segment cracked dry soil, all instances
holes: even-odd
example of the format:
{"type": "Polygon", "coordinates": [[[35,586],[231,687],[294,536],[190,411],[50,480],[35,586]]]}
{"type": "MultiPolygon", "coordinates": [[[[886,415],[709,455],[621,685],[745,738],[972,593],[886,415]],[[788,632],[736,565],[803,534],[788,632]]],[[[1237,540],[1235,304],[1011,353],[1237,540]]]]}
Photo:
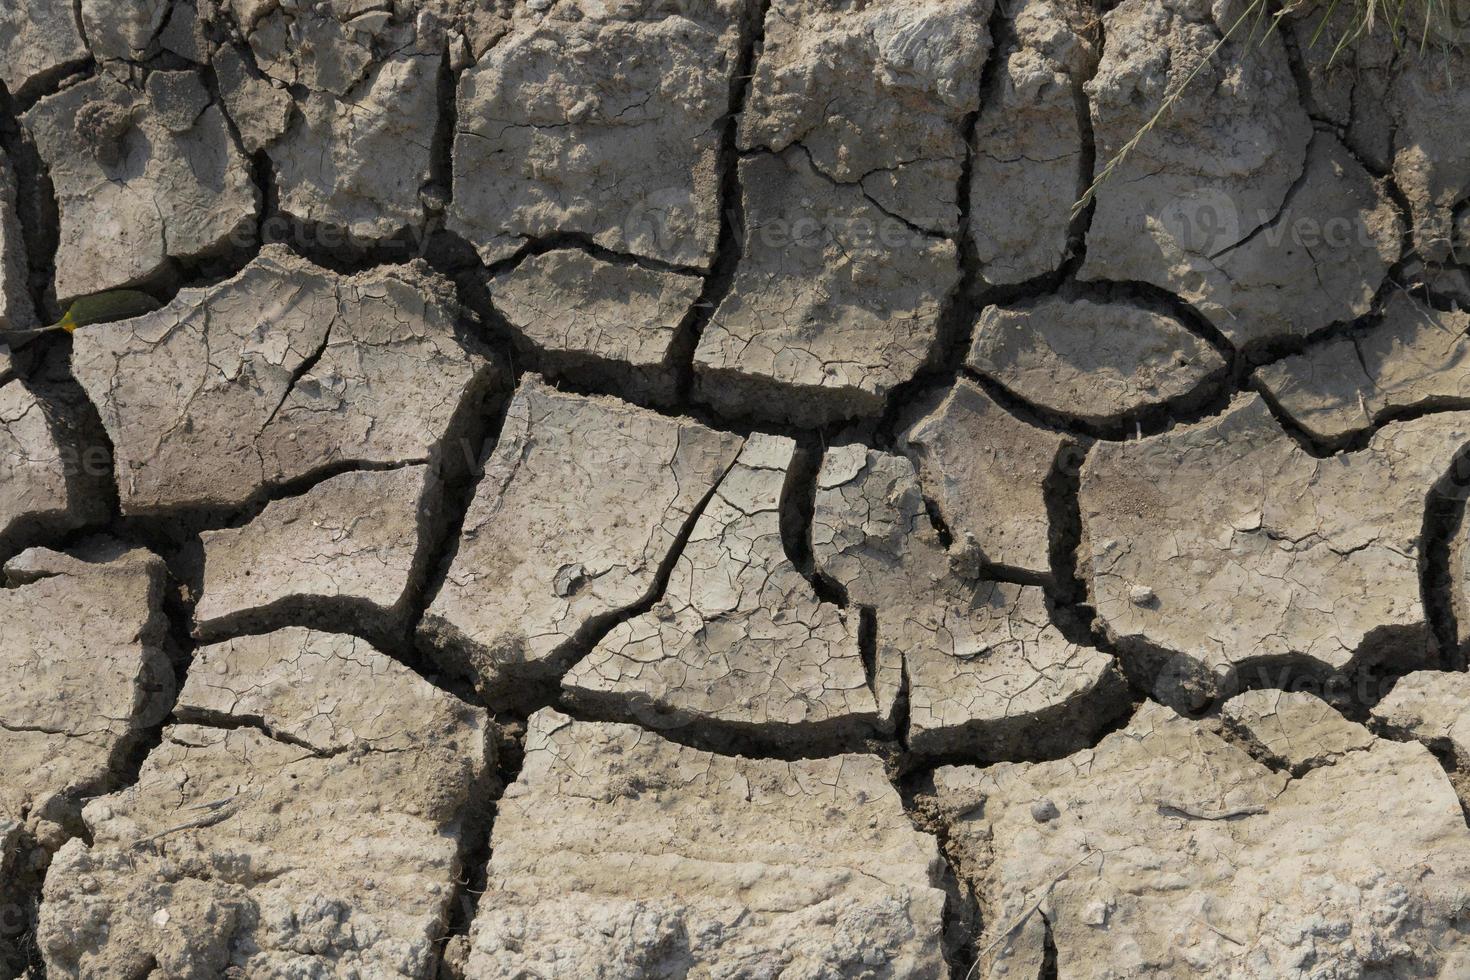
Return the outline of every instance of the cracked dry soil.
{"type": "Polygon", "coordinates": [[[1235,0],[0,0],[0,978],[127,980],[238,978],[733,980],[1470,978],[1470,201],[1470,38],[1422,46],[1382,30],[1331,56],[1349,10],[1324,0],[1270,7],[1276,31],[1237,38],[1235,0]],[[153,313],[51,331],[74,300],[125,288],[150,295],[153,313]],[[1223,38],[1219,53],[1084,210],[1071,203],[1223,38]]]}

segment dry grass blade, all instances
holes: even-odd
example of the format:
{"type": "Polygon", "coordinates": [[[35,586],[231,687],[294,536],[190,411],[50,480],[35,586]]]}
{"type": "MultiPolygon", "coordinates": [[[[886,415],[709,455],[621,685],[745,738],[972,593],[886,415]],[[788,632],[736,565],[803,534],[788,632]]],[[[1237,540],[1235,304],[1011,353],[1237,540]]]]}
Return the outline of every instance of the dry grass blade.
{"type": "MultiPolygon", "coordinates": [[[[1415,28],[1421,52],[1430,47],[1434,36],[1451,37],[1449,33],[1437,29],[1437,25],[1452,25],[1454,20],[1444,0],[1345,0],[1353,6],[1347,25],[1335,41],[1329,63],[1333,62],[1350,46],[1383,26],[1397,48],[1415,8],[1423,7],[1422,24],[1415,28]]],[[[1155,113],[1109,160],[1071,209],[1074,219],[1092,203],[1102,185],[1111,178],[1142,141],[1169,113],[1188,88],[1246,22],[1254,18],[1257,26],[1266,16],[1266,0],[1251,0],[1250,4],[1186,76],[1166,96],[1155,113]]],[[[1330,0],[1308,46],[1314,46],[1325,33],[1344,0],[1330,0]]],[[[1260,37],[1267,37],[1294,8],[1289,4],[1271,15],[1271,22],[1260,37]]]]}
{"type": "Polygon", "coordinates": [[[1172,109],[1187,88],[1213,60],[1223,46],[1231,40],[1237,30],[1254,15],[1258,20],[1265,10],[1265,0],[1252,0],[1249,5],[1230,27],[1177,86],[1166,95],[1159,108],[1149,120],[1125,143],[1096,177],[1073,207],[1071,216],[1076,217],[1095,199],[1098,190],[1106,182],[1143,140],[1172,109]]]}

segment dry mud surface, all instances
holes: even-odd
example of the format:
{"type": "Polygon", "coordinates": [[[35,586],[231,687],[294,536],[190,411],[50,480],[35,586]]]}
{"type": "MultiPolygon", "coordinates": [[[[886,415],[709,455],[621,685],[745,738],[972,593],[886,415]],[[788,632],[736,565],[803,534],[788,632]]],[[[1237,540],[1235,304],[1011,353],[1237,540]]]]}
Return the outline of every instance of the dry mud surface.
{"type": "Polygon", "coordinates": [[[1237,0],[195,0],[0,0],[0,979],[965,980],[1470,979],[1470,82],[1470,32],[1399,45],[1383,30],[1331,57],[1346,6],[1294,3],[1265,38],[1236,35],[1237,0]],[[1081,210],[1071,205],[1179,84],[1185,93],[1081,210]],[[118,289],[146,295],[66,330],[45,329],[118,289]]]}

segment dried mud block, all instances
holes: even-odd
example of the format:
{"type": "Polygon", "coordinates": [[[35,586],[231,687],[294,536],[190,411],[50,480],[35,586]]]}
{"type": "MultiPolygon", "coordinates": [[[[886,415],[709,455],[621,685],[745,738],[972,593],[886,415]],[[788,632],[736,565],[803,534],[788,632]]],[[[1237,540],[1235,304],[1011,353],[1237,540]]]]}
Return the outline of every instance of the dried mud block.
{"type": "Polygon", "coordinates": [[[564,234],[583,236],[612,251],[703,269],[712,264],[721,222],[718,162],[723,128],[739,79],[734,78],[756,5],[745,0],[659,1],[621,8],[591,0],[576,0],[549,11],[533,5],[517,6],[509,32],[459,78],[453,197],[446,225],[472,243],[487,264],[509,258],[529,240],[564,234]]]}
{"type": "Polygon", "coordinates": [[[79,329],[74,338],[73,370],[99,411],[116,452],[118,486],[124,514],[153,513],[181,507],[232,509],[283,483],[336,466],[426,462],[445,452],[459,452],[456,418],[462,404],[473,414],[486,394],[505,379],[500,364],[465,346],[458,332],[459,308],[450,285],[420,265],[379,268],[348,278],[314,266],[279,247],[269,247],[236,278],[215,287],[183,290],[168,306],[143,318],[79,329]]]}
{"type": "Polygon", "coordinates": [[[1352,30],[1353,10],[1332,5],[1330,0],[1306,0],[1284,15],[1280,26],[1299,52],[1301,97],[1310,116],[1333,126],[1353,152],[1377,173],[1391,170],[1393,137],[1388,95],[1398,54],[1393,33],[1380,29],[1363,33],[1348,44],[1338,44],[1352,30]]]}
{"type": "Polygon", "coordinates": [[[157,51],[154,42],[169,17],[174,0],[78,0],[77,7],[85,37],[94,56],[100,60],[125,60],[142,61],[157,51]]]}
{"type": "Polygon", "coordinates": [[[660,571],[671,562],[697,511],[738,456],[744,439],[683,419],[671,418],[612,399],[563,394],[528,375],[512,400],[501,433],[466,517],[458,548],[420,629],[420,638],[451,668],[467,674],[495,704],[529,697],[537,683],[554,683],[617,616],[653,599],[660,571]]]}
{"type": "Polygon", "coordinates": [[[917,611],[904,622],[905,631],[921,638],[905,657],[910,712],[909,745],[914,751],[931,755],[960,755],[981,759],[1052,757],[1095,738],[1128,704],[1127,685],[1110,655],[1092,647],[1070,642],[1052,622],[1041,587],[980,582],[967,601],[945,610],[945,616],[925,618],[917,611]]]}
{"type": "Polygon", "coordinates": [[[1255,373],[1266,395],[1313,438],[1338,445],[1365,433],[1384,420],[1403,413],[1426,408],[1470,407],[1470,314],[1437,311],[1401,291],[1390,295],[1379,324],[1313,345],[1304,352],[1261,367],[1255,373]]]}
{"type": "Polygon", "coordinates": [[[1147,702],[1127,728],[1066,759],[1042,763],[939,769],[934,778],[940,807],[950,815],[949,852],[959,857],[957,872],[978,894],[986,929],[977,941],[976,977],[1030,977],[1051,956],[1059,976],[1084,978],[1356,976],[1369,967],[1385,976],[1459,976],[1470,967],[1470,951],[1461,924],[1470,837],[1451,785],[1431,755],[1421,747],[1379,740],[1298,778],[1272,771],[1206,727],[1147,702]]]}
{"type": "Polygon", "coordinates": [[[902,694],[906,656],[920,642],[908,627],[911,617],[943,616],[946,602],[953,602],[957,592],[974,584],[952,571],[950,559],[930,522],[911,462],[906,458],[871,450],[859,444],[827,449],[819,468],[814,495],[810,542],[815,573],[842,590],[853,616],[861,606],[873,611],[876,630],[872,642],[872,685],[882,716],[888,717],[902,694]]]}
{"type": "Polygon", "coordinates": [[[935,355],[944,303],[961,276],[953,242],[915,229],[885,214],[859,186],[836,183],[816,170],[802,147],[792,147],[780,154],[759,154],[740,161],[745,223],[744,250],[730,290],[701,335],[694,358],[696,393],[722,411],[742,416],[771,417],[801,425],[815,425],[851,417],[881,415],[889,391],[914,377],[935,355]]]}
{"type": "Polygon", "coordinates": [[[1446,755],[1460,768],[1470,761],[1470,691],[1470,673],[1426,670],[1412,673],[1398,679],[1391,690],[1372,710],[1372,722],[1380,729],[1397,738],[1410,738],[1425,744],[1436,753],[1446,755]]]}
{"type": "Polygon", "coordinates": [[[1419,565],[1426,499],[1470,440],[1470,414],[1450,413],[1387,426],[1362,451],[1314,459],[1283,431],[1257,395],[1241,395],[1223,416],[1139,441],[1097,444],[1089,454],[1080,479],[1081,542],[1078,565],[1105,633],[1134,664],[1157,698],[1186,709],[1198,708],[1242,685],[1286,670],[1337,672],[1382,663],[1405,669],[1424,664],[1436,651],[1421,596],[1419,565]]]}
{"type": "Polygon", "coordinates": [[[949,975],[942,953],[941,865],[933,838],[914,830],[877,757],[858,755],[788,762],[718,756],[672,743],[633,726],[579,722],[545,709],[530,719],[524,769],[498,806],[487,889],[467,939],[449,952],[463,976],[667,976],[693,969],[717,976],[885,976],[932,980],[949,975]]]}
{"type": "Polygon", "coordinates": [[[100,488],[78,470],[84,460],[75,458],[61,437],[71,429],[71,421],[57,408],[42,400],[29,388],[11,375],[9,349],[0,348],[0,489],[0,550],[34,542],[44,534],[61,534],[106,516],[107,502],[92,492],[100,488]]]}
{"type": "Polygon", "coordinates": [[[1470,125],[1470,93],[1464,85],[1470,66],[1464,47],[1466,22],[1461,11],[1452,5],[1435,11],[1432,17],[1417,16],[1398,35],[1382,27],[1354,36],[1355,10],[1324,0],[1296,5],[1282,24],[1296,42],[1305,71],[1304,96],[1314,117],[1335,126],[1355,155],[1376,173],[1388,171],[1410,212],[1413,251],[1428,262],[1441,263],[1455,258],[1455,221],[1470,190],[1470,150],[1457,135],[1470,125]],[[1339,45],[1342,37],[1353,37],[1350,44],[1339,45]]]}
{"type": "Polygon", "coordinates": [[[1087,111],[1082,84],[1093,73],[1098,56],[1096,14],[1079,0],[1023,0],[1007,6],[1016,38],[1003,53],[993,96],[981,107],[971,143],[974,149],[969,189],[969,227],[983,282],[992,286],[1019,283],[1057,270],[1069,254],[1069,234],[1072,224],[1070,203],[1078,199],[1091,175],[1085,173],[1083,114],[1087,111]]]}
{"type": "MultiPolygon", "coordinates": [[[[1238,2],[1213,6],[1200,0],[1125,0],[1102,17],[1106,44],[1096,76],[1087,85],[1098,145],[1096,166],[1099,173],[1149,120],[1185,77],[1206,62],[1171,110],[1141,142],[1100,190],[1089,237],[1087,270],[1101,275],[1134,267],[1156,273],[1166,270],[1158,241],[1140,233],[1139,220],[1163,218],[1166,208],[1177,202],[1216,196],[1239,212],[1239,226],[1210,229],[1219,240],[1203,243],[1202,255],[1238,245],[1280,209],[1304,167],[1312,132],[1279,34],[1267,37],[1257,46],[1242,33],[1234,36],[1210,59],[1211,50],[1245,12],[1238,2]],[[1229,98],[1219,95],[1228,86],[1229,98]]],[[[1112,274],[1112,278],[1150,278],[1112,274]]]]}
{"type": "Polygon", "coordinates": [[[0,692],[0,835],[7,838],[0,881],[0,971],[20,970],[24,965],[23,940],[30,927],[26,898],[39,886],[53,852],[78,831],[82,798],[112,789],[123,776],[130,755],[152,727],[162,723],[173,702],[175,679],[165,648],[167,625],[161,610],[166,575],[162,561],[144,552],[117,550],[93,563],[39,548],[25,552],[6,565],[7,588],[0,589],[0,658],[6,682],[0,692]]]}
{"type": "Polygon", "coordinates": [[[300,117],[281,139],[267,149],[278,175],[281,211],[299,220],[343,228],[360,245],[422,230],[426,220],[419,190],[429,181],[432,149],[438,114],[437,91],[440,57],[437,53],[396,56],[373,68],[367,78],[344,98],[328,92],[312,92],[299,105],[300,117]]]}
{"type": "Polygon", "coordinates": [[[879,708],[869,686],[859,642],[857,617],[821,600],[788,557],[782,542],[780,504],[796,444],[789,439],[753,434],[699,518],[672,571],[662,599],[650,611],[616,626],[562,683],[570,699],[657,729],[689,727],[691,731],[733,733],[763,741],[808,746],[822,740],[855,740],[880,728],[879,708]]]}
{"type": "Polygon", "coordinates": [[[1110,655],[1069,642],[1051,622],[1042,588],[976,580],[965,555],[949,556],[930,524],[912,462],[905,458],[851,446],[828,450],[819,473],[814,505],[812,547],[817,570],[844,590],[849,601],[875,610],[877,684],[880,694],[906,680],[909,716],[907,745],[925,756],[964,753],[987,759],[1056,756],[1082,747],[1127,705],[1126,686],[1110,655]]]}
{"type": "MultiPolygon", "coordinates": [[[[1192,303],[1237,347],[1258,347],[1364,315],[1400,250],[1399,217],[1381,186],[1333,135],[1313,134],[1279,34],[1252,41],[1239,32],[1210,59],[1174,106],[1099,189],[1080,278],[1150,282],[1192,303]]],[[[1244,14],[1243,3],[1209,4],[1201,0],[1126,0],[1103,17],[1108,43],[1096,77],[1087,84],[1095,126],[1099,174],[1244,14]]]]}
{"type": "Polygon", "coordinates": [[[1370,748],[1376,739],[1363,725],[1350,721],[1326,702],[1311,693],[1263,689],[1241,693],[1222,706],[1221,717],[1226,729],[1244,742],[1252,756],[1277,770],[1287,770],[1298,777],[1315,768],[1338,763],[1345,754],[1370,748]]]}
{"type": "Polygon", "coordinates": [[[345,243],[336,230],[319,241],[365,247],[393,237],[421,235],[427,218],[420,191],[432,180],[432,152],[439,125],[438,85],[446,40],[444,27],[427,4],[257,4],[243,0],[227,0],[216,16],[249,48],[248,62],[240,49],[223,45],[213,57],[224,100],[252,153],[263,148],[273,164],[281,212],[309,226],[326,226],[346,232],[345,243]],[[288,85],[295,94],[283,99],[288,85]]]}
{"type": "Polygon", "coordinates": [[[1217,351],[1173,317],[1125,303],[1049,298],[1025,308],[989,307],[981,314],[966,365],[1044,412],[1095,427],[1118,426],[1155,410],[1189,409],[1214,393],[1210,383],[1223,381],[1227,364],[1217,351]]]}
{"type": "MultiPolygon", "coordinates": [[[[992,48],[988,30],[993,0],[879,0],[858,7],[828,0],[776,0],[767,11],[762,44],[736,138],[741,149],[781,152],[794,145],[803,148],[811,165],[830,181],[859,188],[878,210],[937,234],[954,235],[958,230],[959,210],[955,195],[966,153],[964,123],[979,107],[981,73],[992,48]]],[[[751,174],[751,179],[769,179],[770,174],[751,174]]]]}
{"type": "Polygon", "coordinates": [[[300,630],[287,630],[203,648],[195,658],[173,724],[143,764],[136,786],[89,802],[83,813],[89,835],[60,850],[47,877],[36,942],[51,976],[133,976],[151,969],[173,976],[433,976],[440,938],[463,871],[466,826],[482,803],[494,765],[486,714],[439,690],[359,639],[300,630]]]}
{"type": "Polygon", "coordinates": [[[672,398],[676,384],[674,348],[680,329],[704,287],[702,277],[608,261],[577,248],[565,248],[527,257],[514,267],[489,279],[492,303],[513,331],[517,343],[538,355],[550,369],[608,380],[626,395],[672,398]]]}
{"type": "Polygon", "coordinates": [[[291,119],[294,104],[289,91],[283,85],[279,87],[253,67],[248,49],[225,43],[215,51],[211,61],[225,110],[238,131],[244,150],[252,155],[264,150],[285,132],[291,119]]]}
{"type": "Polygon", "coordinates": [[[176,98],[180,84],[139,91],[105,76],[92,78],[41,101],[23,117],[54,184],[60,219],[55,291],[62,306],[79,296],[142,283],[172,274],[177,262],[196,260],[250,247],[256,239],[255,224],[261,201],[247,161],[231,138],[224,115],[211,101],[197,74],[187,72],[183,84],[203,97],[191,114],[176,98]]]}
{"type": "Polygon", "coordinates": [[[273,502],[244,527],[203,532],[204,582],[195,613],[198,633],[209,636],[294,622],[324,624],[347,619],[377,635],[388,632],[408,615],[409,586],[416,584],[415,561],[424,522],[434,517],[424,496],[430,467],[417,464],[387,471],[375,470],[349,472],[323,481],[305,494],[273,502]]]}
{"type": "Polygon", "coordinates": [[[88,53],[83,43],[76,18],[74,0],[0,0],[0,81],[14,99],[32,98],[86,61],[88,53]]]}
{"type": "Polygon", "coordinates": [[[1410,205],[1415,252],[1432,261],[1456,260],[1463,265],[1467,260],[1463,245],[1456,245],[1456,224],[1463,230],[1464,205],[1470,194],[1470,149],[1459,135],[1470,129],[1470,88],[1464,81],[1470,74],[1470,55],[1464,47],[1465,15],[1458,7],[1444,12],[1446,19],[1453,18],[1458,31],[1448,44],[1438,44],[1422,59],[1401,56],[1395,64],[1387,105],[1392,122],[1393,146],[1392,171],[1394,182],[1410,205]]]}
{"type": "Polygon", "coordinates": [[[900,436],[900,448],[915,460],[926,495],[933,500],[955,543],[966,550],[978,549],[978,558],[989,564],[1038,575],[1049,575],[1049,523],[1044,488],[1060,453],[1072,444],[1066,436],[1037,427],[1011,415],[975,383],[963,379],[941,396],[937,406],[917,419],[900,436]]]}

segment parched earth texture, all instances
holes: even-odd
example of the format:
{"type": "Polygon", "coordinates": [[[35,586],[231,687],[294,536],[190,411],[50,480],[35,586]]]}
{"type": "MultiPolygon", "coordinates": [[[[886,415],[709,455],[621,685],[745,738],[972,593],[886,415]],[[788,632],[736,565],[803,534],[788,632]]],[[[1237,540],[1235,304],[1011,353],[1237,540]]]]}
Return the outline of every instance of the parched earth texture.
{"type": "Polygon", "coordinates": [[[0,979],[1011,980],[1470,979],[1470,30],[1462,3],[1426,39],[1382,25],[1338,50],[1354,6],[1318,0],[1248,7],[1239,0],[267,0],[0,0],[0,979]]]}

